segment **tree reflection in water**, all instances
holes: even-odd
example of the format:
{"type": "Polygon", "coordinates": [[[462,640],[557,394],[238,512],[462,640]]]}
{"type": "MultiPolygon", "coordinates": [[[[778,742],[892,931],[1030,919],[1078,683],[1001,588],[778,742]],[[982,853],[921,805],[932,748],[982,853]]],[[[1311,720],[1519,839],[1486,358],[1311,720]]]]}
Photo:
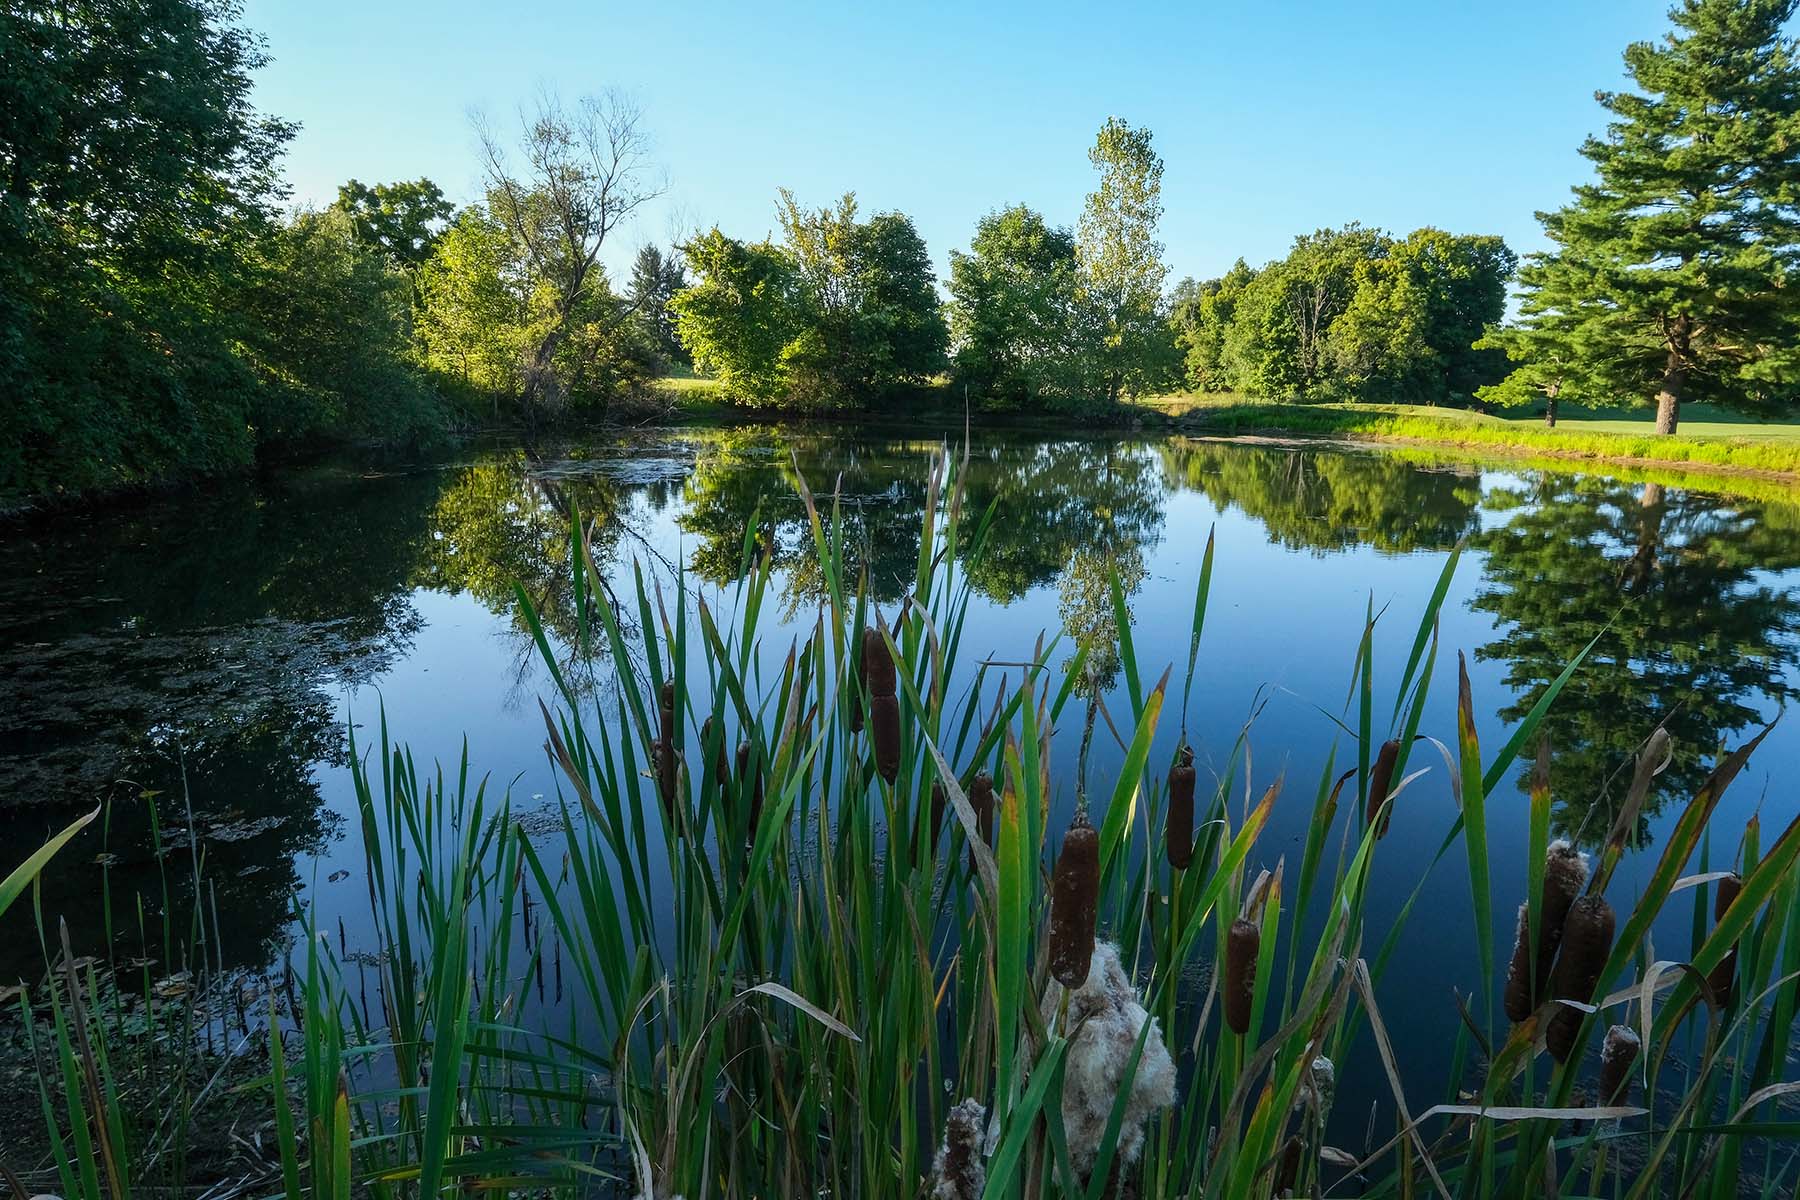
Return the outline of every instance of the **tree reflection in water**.
{"type": "Polygon", "coordinates": [[[1800,508],[1582,475],[1543,472],[1489,494],[1485,504],[1495,520],[1473,542],[1485,557],[1484,578],[1473,605],[1505,623],[1501,637],[1478,650],[1478,657],[1505,663],[1505,681],[1520,693],[1501,715],[1518,721],[1569,660],[1598,635],[1590,660],[1558,698],[1544,725],[1553,746],[1552,774],[1557,832],[1590,843],[1603,838],[1629,779],[1629,764],[1636,749],[1659,723],[1668,730],[1677,751],[1639,825],[1640,837],[1664,802],[1692,795],[1708,772],[1715,751],[1795,693],[1788,669],[1800,630],[1800,599],[1767,576],[1800,565],[1800,508]]]}
{"type": "MultiPolygon", "coordinates": [[[[468,699],[468,726],[535,696],[529,628],[518,615],[515,583],[524,589],[556,645],[572,646],[578,622],[568,563],[577,512],[605,585],[630,600],[634,558],[668,591],[681,568],[692,592],[732,586],[746,571],[746,529],[772,558],[790,618],[821,600],[824,586],[796,483],[802,474],[827,513],[836,494],[850,563],[885,611],[900,600],[915,576],[930,438],[868,430],[747,428],[604,440],[585,447],[480,449],[444,469],[330,471],[138,505],[132,512],[47,521],[0,543],[0,839],[0,868],[98,799],[115,801],[108,844],[116,929],[135,929],[138,895],[154,921],[165,867],[178,920],[192,910],[184,819],[188,797],[219,900],[226,964],[266,965],[283,939],[303,860],[333,834],[319,769],[344,760],[339,698],[414,654],[422,594],[465,595],[491,613],[517,664],[513,690],[468,699]],[[159,860],[147,824],[154,801],[175,845],[159,860]]],[[[1591,842],[1607,827],[1633,749],[1661,721],[1682,751],[1662,778],[1660,800],[1694,790],[1714,749],[1794,693],[1788,666],[1800,627],[1800,601],[1771,574],[1800,566],[1800,507],[1558,472],[1488,475],[1473,468],[1426,469],[1392,455],[1163,439],[983,436],[967,457],[960,551],[978,605],[1009,606],[1030,594],[1053,595],[1070,644],[1090,646],[1081,692],[1093,699],[1115,685],[1120,662],[1109,579],[1117,570],[1130,607],[1145,587],[1192,587],[1160,570],[1167,502],[1184,490],[1253,519],[1281,549],[1322,556],[1368,547],[1380,554],[1438,553],[1470,538],[1474,608],[1497,619],[1499,635],[1478,651],[1518,694],[1501,715],[1516,721],[1567,662],[1604,629],[1592,659],[1550,713],[1558,830],[1591,842]]],[[[45,877],[45,911],[65,914],[89,949],[103,927],[97,829],[45,877]]],[[[41,969],[36,944],[0,943],[0,984],[41,969]]],[[[1144,661],[1181,659],[1165,631],[1139,630],[1144,661]]]]}

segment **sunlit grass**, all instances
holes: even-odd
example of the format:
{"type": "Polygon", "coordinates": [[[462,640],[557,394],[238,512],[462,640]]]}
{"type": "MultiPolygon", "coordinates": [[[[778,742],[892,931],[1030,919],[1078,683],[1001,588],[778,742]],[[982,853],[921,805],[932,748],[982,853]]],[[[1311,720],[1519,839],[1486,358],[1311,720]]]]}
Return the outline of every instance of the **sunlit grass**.
{"type": "Polygon", "coordinates": [[[1677,435],[1654,436],[1647,421],[1577,417],[1547,429],[1539,419],[1501,417],[1460,410],[1397,405],[1335,404],[1302,405],[1248,402],[1237,396],[1162,396],[1146,403],[1196,431],[1224,435],[1271,433],[1354,436],[1536,455],[1546,459],[1672,465],[1712,471],[1750,471],[1800,474],[1800,426],[1712,421],[1683,422],[1677,435]]]}

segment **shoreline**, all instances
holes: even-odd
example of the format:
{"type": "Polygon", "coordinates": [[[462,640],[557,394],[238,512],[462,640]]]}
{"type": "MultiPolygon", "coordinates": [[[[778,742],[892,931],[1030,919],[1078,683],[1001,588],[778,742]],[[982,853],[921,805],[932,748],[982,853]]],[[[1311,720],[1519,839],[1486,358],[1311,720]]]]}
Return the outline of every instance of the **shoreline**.
{"type": "Polygon", "coordinates": [[[1443,439],[1375,432],[1335,433],[1269,428],[1250,433],[1201,428],[1172,430],[1174,435],[1214,443],[1382,451],[1404,448],[1442,451],[1468,461],[1487,457],[1525,463],[1533,461],[1566,466],[1620,467],[1638,471],[1704,475],[1723,479],[1755,480],[1792,486],[1800,500],[1800,470],[1790,471],[1691,460],[1657,459],[1556,449],[1496,441],[1443,439]]]}

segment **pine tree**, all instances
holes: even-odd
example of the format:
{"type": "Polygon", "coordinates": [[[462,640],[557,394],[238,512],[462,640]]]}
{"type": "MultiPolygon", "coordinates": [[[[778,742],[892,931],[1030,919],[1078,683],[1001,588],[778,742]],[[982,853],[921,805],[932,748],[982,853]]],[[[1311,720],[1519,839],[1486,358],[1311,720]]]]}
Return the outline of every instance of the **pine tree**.
{"type": "MultiPolygon", "coordinates": [[[[1521,322],[1498,338],[1540,376],[1545,358],[1568,365],[1553,373],[1570,385],[1565,393],[1603,402],[1656,405],[1656,432],[1673,433],[1683,400],[1702,401],[1752,413],[1781,411],[1800,395],[1800,74],[1795,44],[1782,30],[1800,0],[1684,0],[1669,15],[1677,28],[1660,43],[1635,43],[1623,55],[1639,91],[1596,94],[1613,117],[1603,138],[1589,138],[1581,152],[1595,164],[1597,181],[1577,187],[1572,204],[1539,217],[1556,248],[1530,257],[1522,272],[1521,322]]],[[[1514,397],[1533,390],[1514,380],[1514,397]]]]}

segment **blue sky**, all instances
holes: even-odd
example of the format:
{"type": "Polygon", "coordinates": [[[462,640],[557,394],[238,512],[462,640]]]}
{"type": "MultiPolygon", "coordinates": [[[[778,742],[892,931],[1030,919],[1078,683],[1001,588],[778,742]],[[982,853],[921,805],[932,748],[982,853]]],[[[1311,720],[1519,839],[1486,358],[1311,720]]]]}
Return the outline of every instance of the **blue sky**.
{"type": "Polygon", "coordinates": [[[248,0],[244,20],[267,37],[274,62],[258,75],[258,105],[303,124],[286,164],[296,201],[328,202],[340,181],[432,177],[458,202],[477,197],[479,178],[468,114],[478,108],[503,121],[544,86],[572,96],[618,86],[643,106],[669,191],[622,233],[606,258],[617,268],[643,243],[714,223],[736,236],[760,237],[772,228],[775,188],[786,185],[814,205],[854,189],[866,211],[897,209],[913,217],[941,270],[985,211],[1023,200],[1059,223],[1073,223],[1093,177],[1084,153],[1108,114],[1151,128],[1165,162],[1163,238],[1174,277],[1216,275],[1241,254],[1255,265],[1281,254],[1295,233],[1354,220],[1399,232],[1429,223],[1458,232],[1502,234],[1520,252],[1543,245],[1533,211],[1558,205],[1586,171],[1576,147],[1603,122],[1592,92],[1621,85],[1623,46],[1665,32],[1667,0],[1578,0],[1168,3],[1130,5],[529,3],[248,0]]]}

